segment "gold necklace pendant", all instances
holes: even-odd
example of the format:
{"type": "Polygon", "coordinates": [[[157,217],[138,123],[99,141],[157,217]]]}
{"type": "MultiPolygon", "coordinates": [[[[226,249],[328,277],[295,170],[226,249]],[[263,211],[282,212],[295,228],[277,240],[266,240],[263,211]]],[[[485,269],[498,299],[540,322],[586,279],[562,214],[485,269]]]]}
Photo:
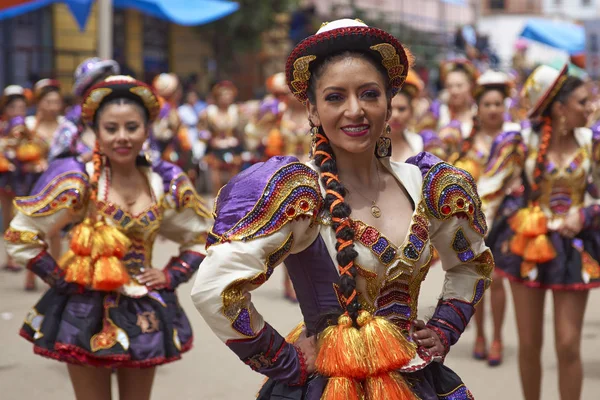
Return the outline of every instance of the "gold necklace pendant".
{"type": "Polygon", "coordinates": [[[372,216],[376,218],[380,218],[382,213],[381,214],[381,210],[373,201],[371,209],[372,216]]]}

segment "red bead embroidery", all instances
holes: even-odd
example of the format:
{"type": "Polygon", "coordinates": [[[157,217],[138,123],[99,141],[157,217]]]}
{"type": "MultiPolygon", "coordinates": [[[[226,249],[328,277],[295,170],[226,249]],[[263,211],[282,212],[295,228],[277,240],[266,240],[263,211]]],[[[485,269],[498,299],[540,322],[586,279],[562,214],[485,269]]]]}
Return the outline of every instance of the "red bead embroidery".
{"type": "Polygon", "coordinates": [[[449,215],[451,212],[451,207],[448,205],[443,205],[441,208],[441,210],[442,214],[447,215],[449,215]]]}
{"type": "Polygon", "coordinates": [[[462,208],[461,209],[465,206],[465,202],[464,199],[460,198],[458,198],[456,203],[458,208],[462,208]]]}

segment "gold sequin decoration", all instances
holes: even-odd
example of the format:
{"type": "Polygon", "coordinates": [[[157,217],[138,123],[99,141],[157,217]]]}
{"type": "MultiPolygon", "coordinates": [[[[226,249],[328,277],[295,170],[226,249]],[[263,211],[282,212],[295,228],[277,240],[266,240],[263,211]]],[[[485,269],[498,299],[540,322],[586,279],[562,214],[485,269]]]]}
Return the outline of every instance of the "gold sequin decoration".
{"type": "Polygon", "coordinates": [[[358,276],[364,278],[366,282],[366,293],[371,303],[373,303],[377,296],[379,292],[379,282],[378,275],[376,272],[368,270],[360,266],[359,264],[355,263],[355,266],[357,266],[358,276]]]}
{"type": "Polygon", "coordinates": [[[68,172],[56,177],[43,189],[37,195],[20,197],[16,198],[13,203],[16,209],[26,215],[39,217],[44,216],[51,215],[62,209],[67,208],[77,210],[83,206],[87,189],[88,179],[86,175],[78,173],[68,172]]]}
{"type": "Polygon", "coordinates": [[[156,97],[149,88],[142,86],[138,86],[130,89],[130,91],[140,97],[142,100],[146,109],[148,110],[150,119],[151,121],[155,119],[158,115],[160,111],[160,105],[156,97]]]}
{"type": "Polygon", "coordinates": [[[113,92],[113,90],[109,88],[98,88],[93,90],[89,96],[85,100],[82,106],[82,113],[83,119],[89,123],[93,122],[93,118],[97,111],[103,99],[107,96],[113,92]]]}
{"type": "Polygon", "coordinates": [[[294,80],[291,82],[291,86],[294,88],[294,94],[298,99],[302,98],[304,104],[308,100],[305,98],[309,80],[311,76],[309,69],[310,62],[314,61],[317,57],[313,55],[309,55],[307,56],[301,57],[296,60],[293,65],[294,66],[293,75],[294,80]]]}
{"type": "Polygon", "coordinates": [[[407,71],[405,71],[404,65],[401,64],[400,57],[397,52],[394,46],[388,43],[379,43],[381,44],[374,45],[369,48],[380,53],[382,57],[382,63],[387,70],[390,80],[393,80],[400,77],[400,85],[403,84],[406,78],[407,71]]]}
{"type": "Polygon", "coordinates": [[[43,242],[39,236],[36,232],[27,231],[23,231],[17,230],[11,227],[9,227],[6,231],[4,235],[4,240],[11,243],[30,244],[43,244],[43,242]]]}

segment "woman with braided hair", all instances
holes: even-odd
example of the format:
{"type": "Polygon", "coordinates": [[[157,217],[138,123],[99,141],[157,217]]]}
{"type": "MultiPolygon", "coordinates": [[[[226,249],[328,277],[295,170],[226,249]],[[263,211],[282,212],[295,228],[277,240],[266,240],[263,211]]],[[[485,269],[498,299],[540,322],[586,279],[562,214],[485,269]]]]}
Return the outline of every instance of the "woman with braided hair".
{"type": "Polygon", "coordinates": [[[578,78],[567,76],[566,65],[560,72],[548,66],[539,66],[528,78],[522,94],[531,104],[529,117],[538,121],[531,135],[517,136],[501,145],[494,163],[498,167],[483,176],[478,183],[488,221],[494,221],[487,243],[492,249],[496,258],[499,274],[510,279],[515,308],[519,338],[519,362],[523,392],[525,400],[539,400],[541,396],[541,359],[544,319],[544,306],[547,289],[552,290],[554,307],[555,343],[558,360],[558,378],[560,399],[581,399],[583,376],[580,350],[583,323],[589,289],[600,286],[600,239],[597,232],[600,215],[599,195],[597,191],[598,165],[600,158],[600,137],[585,127],[590,110],[589,94],[583,82],[578,78]]]}
{"type": "Polygon", "coordinates": [[[292,157],[276,157],[245,170],[221,189],[214,208],[216,220],[207,243],[207,256],[191,293],[196,306],[215,334],[250,367],[270,378],[260,391],[258,399],[399,399],[473,399],[472,395],[456,374],[442,364],[445,356],[459,338],[489,282],[494,260],[484,243],[485,223],[472,177],[427,153],[420,153],[403,164],[390,161],[390,139],[383,135],[391,115],[391,100],[404,83],[412,57],[392,35],[357,20],[344,19],[330,22],[297,46],[287,60],[286,80],[295,97],[306,105],[314,137],[312,160],[304,164],[292,157]],[[305,321],[286,338],[265,322],[252,303],[249,292],[263,284],[283,261],[289,271],[305,321]],[[446,275],[445,289],[431,319],[426,323],[417,319],[417,303],[420,286],[430,266],[433,246],[437,247],[446,275]]]}
{"type": "Polygon", "coordinates": [[[149,399],[156,366],[177,360],[191,348],[193,338],[190,324],[177,299],[176,288],[191,277],[204,257],[204,245],[210,218],[187,176],[177,167],[165,161],[147,159],[141,152],[151,124],[159,114],[159,102],[150,87],[127,76],[111,76],[91,88],[83,99],[82,120],[91,126],[96,136],[96,143],[91,162],[84,163],[78,158],[62,158],[54,161],[38,181],[30,196],[15,198],[17,213],[4,237],[9,254],[52,286],[26,316],[20,335],[33,343],[36,354],[67,363],[76,400],[111,400],[111,374],[116,368],[121,399],[149,399]],[[152,247],[158,233],[180,244],[180,254],[171,259],[163,270],[152,267],[152,247]],[[71,230],[69,251],[58,261],[47,252],[46,239],[68,224],[76,224],[71,230]]]}

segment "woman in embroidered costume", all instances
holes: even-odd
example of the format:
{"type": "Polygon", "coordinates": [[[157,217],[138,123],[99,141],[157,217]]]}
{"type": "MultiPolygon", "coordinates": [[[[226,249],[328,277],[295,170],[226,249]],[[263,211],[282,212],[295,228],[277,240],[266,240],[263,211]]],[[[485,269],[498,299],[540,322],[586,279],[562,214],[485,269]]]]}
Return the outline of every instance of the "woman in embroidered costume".
{"type": "Polygon", "coordinates": [[[472,129],[474,116],[476,111],[472,96],[472,92],[479,74],[475,66],[469,61],[465,59],[456,59],[443,62],[440,66],[440,79],[443,84],[447,97],[447,102],[443,103],[439,101],[434,102],[431,107],[430,112],[419,124],[421,134],[427,138],[432,135],[432,129],[444,144],[447,159],[459,153],[461,141],[468,136],[472,129]]]}
{"type": "MultiPolygon", "coordinates": [[[[13,200],[15,196],[27,195],[43,169],[43,155],[44,151],[43,144],[33,133],[28,130],[25,124],[25,119],[27,106],[31,99],[31,94],[29,90],[17,85],[10,85],[4,89],[0,104],[3,122],[0,131],[0,206],[2,210],[2,216],[3,230],[7,229],[13,217],[13,200]]],[[[4,269],[11,271],[18,271],[22,268],[15,263],[9,255],[4,269]]]]}
{"type": "Polygon", "coordinates": [[[55,161],[37,183],[31,196],[17,198],[15,202],[18,212],[4,236],[9,254],[52,286],[26,317],[20,334],[33,343],[35,353],[67,363],[77,399],[110,399],[110,378],[112,369],[118,370],[120,398],[149,399],[156,366],[179,359],[192,346],[192,331],[187,317],[179,305],[175,291],[179,284],[188,280],[201,263],[209,217],[186,175],[177,167],[159,159],[151,165],[139,154],[148,135],[150,124],[159,114],[159,104],[150,87],[129,77],[113,76],[92,87],[83,100],[82,119],[93,126],[97,139],[92,162],[84,164],[77,158],[63,158],[55,161]],[[151,262],[153,243],[158,233],[181,244],[180,254],[172,258],[163,270],[153,268],[151,262]],[[44,240],[68,223],[79,223],[71,231],[70,250],[58,262],[48,254],[44,240]]]}
{"type": "Polygon", "coordinates": [[[386,134],[390,136],[392,147],[394,151],[391,157],[391,161],[404,162],[409,158],[425,150],[425,144],[427,144],[427,151],[440,156],[444,155],[443,145],[436,135],[420,135],[412,131],[414,124],[414,112],[413,101],[419,97],[420,93],[423,89],[423,83],[414,70],[410,68],[405,82],[398,94],[392,98],[392,113],[389,122],[390,132],[386,134]]]}
{"type": "Polygon", "coordinates": [[[200,115],[200,127],[210,132],[211,137],[208,141],[207,162],[211,168],[213,191],[218,191],[229,179],[240,171],[241,163],[241,156],[243,149],[243,144],[239,136],[240,114],[239,108],[234,102],[237,95],[237,89],[233,83],[228,81],[223,81],[216,84],[211,91],[215,103],[208,106],[200,115]]]}
{"type": "MultiPolygon", "coordinates": [[[[451,162],[457,167],[468,171],[477,182],[484,172],[493,176],[496,172],[498,158],[498,154],[491,156],[491,150],[501,150],[507,138],[515,138],[515,132],[520,132],[520,125],[504,121],[505,111],[505,99],[509,97],[511,89],[509,77],[505,73],[489,70],[479,77],[474,92],[474,97],[477,107],[477,113],[473,119],[473,126],[469,136],[462,141],[460,151],[451,162]]],[[[474,359],[487,360],[491,366],[499,365],[502,360],[502,342],[501,337],[504,315],[506,295],[501,277],[496,277],[493,281],[491,288],[492,298],[491,298],[494,327],[494,338],[488,355],[486,344],[484,328],[484,307],[482,303],[475,316],[477,331],[476,341],[473,352],[474,359]]]]}
{"type": "Polygon", "coordinates": [[[250,168],[231,180],[220,192],[215,205],[216,222],[209,234],[207,255],[192,292],[193,301],[210,327],[247,365],[270,378],[261,390],[258,399],[473,399],[459,377],[440,362],[463,331],[488,284],[494,261],[483,240],[486,228],[472,177],[425,152],[401,164],[389,161],[389,138],[383,137],[386,122],[391,116],[391,98],[400,90],[409,68],[410,55],[392,35],[356,20],[344,19],[325,24],[316,34],[299,43],[288,59],[286,73],[288,84],[298,100],[306,103],[315,138],[314,159],[305,164],[292,157],[276,157],[250,168]],[[286,339],[264,320],[251,303],[249,292],[265,282],[279,263],[285,262],[296,291],[305,322],[286,339]],[[446,275],[446,286],[433,316],[427,324],[416,319],[419,288],[429,268],[433,245],[438,249],[446,275]]]}
{"type": "MultiPolygon", "coordinates": [[[[36,103],[36,115],[27,117],[25,120],[28,131],[37,138],[40,143],[42,154],[39,162],[39,172],[45,171],[48,164],[47,160],[50,147],[52,143],[54,135],[59,125],[65,120],[61,114],[63,107],[63,102],[60,90],[60,83],[52,79],[42,79],[35,84],[33,90],[34,99],[36,103]]],[[[52,257],[59,257],[61,250],[61,241],[59,232],[55,232],[53,236],[48,241],[52,257]]],[[[32,271],[27,271],[25,286],[25,290],[32,290],[36,289],[35,276],[32,271]]],[[[29,195],[28,191],[22,195],[29,195]]]]}
{"type": "Polygon", "coordinates": [[[547,66],[540,66],[528,78],[523,93],[531,105],[529,117],[540,120],[531,135],[515,133],[506,137],[494,152],[497,158],[495,170],[483,176],[478,186],[484,202],[484,210],[488,221],[495,221],[487,241],[497,257],[498,272],[510,279],[515,306],[519,336],[519,356],[522,386],[525,400],[540,400],[542,335],[546,289],[551,289],[553,295],[560,398],[565,399],[580,399],[583,379],[580,351],[582,327],[589,289],[600,286],[598,223],[600,212],[597,202],[598,194],[595,190],[600,153],[599,138],[590,129],[584,128],[590,111],[588,90],[580,79],[568,76],[566,67],[559,71],[547,66]]]}
{"type": "MultiPolygon", "coordinates": [[[[95,135],[92,129],[84,123],[81,117],[81,106],[79,103],[66,113],[65,119],[58,127],[54,136],[49,155],[50,162],[58,158],[78,156],[82,157],[82,161],[90,161],[95,144],[95,135]]],[[[92,86],[97,83],[103,81],[107,76],[119,74],[120,69],[118,64],[113,60],[103,60],[99,58],[88,58],[78,65],[75,71],[74,76],[73,94],[80,100],[88,90],[92,86]]]]}

